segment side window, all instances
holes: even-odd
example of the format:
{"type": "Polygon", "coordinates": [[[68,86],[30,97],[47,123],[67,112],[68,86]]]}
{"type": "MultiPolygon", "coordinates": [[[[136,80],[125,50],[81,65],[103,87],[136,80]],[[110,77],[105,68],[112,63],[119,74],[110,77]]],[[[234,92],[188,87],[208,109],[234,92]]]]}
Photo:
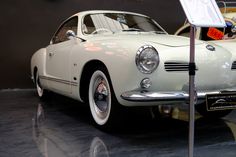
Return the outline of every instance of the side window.
{"type": "Polygon", "coordinates": [[[188,28],[185,28],[176,35],[178,35],[186,37],[189,37],[190,35],[190,27],[186,27],[188,28]]]}
{"type": "Polygon", "coordinates": [[[74,17],[65,22],[61,26],[57,31],[52,40],[53,45],[54,44],[62,42],[69,40],[66,35],[66,32],[69,30],[71,30],[75,32],[76,35],[77,33],[78,19],[77,15],[76,17],[74,17]]]}
{"type": "Polygon", "coordinates": [[[83,23],[84,22],[82,29],[83,33],[87,34],[91,34],[94,30],[95,32],[95,27],[91,17],[92,16],[89,15],[85,16],[83,23]]]}

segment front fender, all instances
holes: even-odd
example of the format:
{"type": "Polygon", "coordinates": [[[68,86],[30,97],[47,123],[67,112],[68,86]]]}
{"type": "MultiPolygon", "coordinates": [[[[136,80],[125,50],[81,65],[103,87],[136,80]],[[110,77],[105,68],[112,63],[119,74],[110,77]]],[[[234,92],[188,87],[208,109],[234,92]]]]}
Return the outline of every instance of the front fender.
{"type": "MultiPolygon", "coordinates": [[[[42,48],[40,49],[34,53],[31,59],[31,76],[34,80],[35,79],[34,76],[34,72],[35,68],[37,68],[38,74],[41,76],[45,76],[46,72],[46,48],[42,48]]],[[[44,81],[41,82],[41,83],[44,88],[48,87],[47,86],[47,83],[44,81]]]]}

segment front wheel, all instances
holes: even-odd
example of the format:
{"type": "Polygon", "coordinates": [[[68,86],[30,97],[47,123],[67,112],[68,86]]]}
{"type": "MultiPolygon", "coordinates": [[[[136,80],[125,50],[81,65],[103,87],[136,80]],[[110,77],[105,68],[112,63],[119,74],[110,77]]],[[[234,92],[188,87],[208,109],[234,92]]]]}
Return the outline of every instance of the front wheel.
{"type": "Polygon", "coordinates": [[[214,111],[207,111],[206,102],[203,102],[203,103],[196,105],[196,109],[198,113],[204,117],[208,118],[217,119],[221,118],[229,114],[232,110],[228,110],[214,111]]]}
{"type": "Polygon", "coordinates": [[[95,70],[92,75],[90,80],[88,94],[90,110],[93,118],[97,126],[103,129],[105,129],[109,128],[114,125],[115,121],[116,121],[117,113],[118,103],[116,99],[110,82],[109,79],[108,73],[104,70],[102,69],[98,69],[100,70],[95,70]]]}

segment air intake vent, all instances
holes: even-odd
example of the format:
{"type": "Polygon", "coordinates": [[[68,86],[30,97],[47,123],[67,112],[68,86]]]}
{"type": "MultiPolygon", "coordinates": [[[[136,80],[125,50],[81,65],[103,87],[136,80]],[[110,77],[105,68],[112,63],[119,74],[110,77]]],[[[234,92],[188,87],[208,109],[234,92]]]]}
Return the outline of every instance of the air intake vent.
{"type": "Polygon", "coordinates": [[[236,62],[235,60],[232,64],[231,70],[236,70],[236,62]]]}
{"type": "Polygon", "coordinates": [[[189,69],[189,63],[187,62],[166,62],[164,63],[165,69],[167,72],[182,71],[188,71],[189,69]]]}

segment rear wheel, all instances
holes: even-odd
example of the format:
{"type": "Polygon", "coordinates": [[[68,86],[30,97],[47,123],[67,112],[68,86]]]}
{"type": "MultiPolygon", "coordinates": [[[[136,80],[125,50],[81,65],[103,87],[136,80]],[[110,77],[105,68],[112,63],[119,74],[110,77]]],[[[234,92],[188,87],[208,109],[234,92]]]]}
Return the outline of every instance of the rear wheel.
{"type": "Polygon", "coordinates": [[[206,103],[204,101],[203,103],[196,105],[196,109],[198,113],[202,115],[203,117],[210,118],[214,119],[221,118],[229,114],[232,110],[228,110],[214,111],[207,111],[206,103]]]}
{"type": "Polygon", "coordinates": [[[95,70],[92,75],[90,80],[88,93],[88,97],[90,109],[93,118],[97,126],[102,129],[110,129],[112,125],[113,127],[117,121],[118,114],[120,105],[118,103],[114,94],[114,92],[109,79],[109,76],[105,68],[100,68],[96,70],[95,70]]]}
{"type": "Polygon", "coordinates": [[[36,72],[35,77],[35,84],[38,96],[42,99],[45,99],[47,97],[48,93],[42,86],[40,82],[40,78],[38,72],[36,72]]]}

